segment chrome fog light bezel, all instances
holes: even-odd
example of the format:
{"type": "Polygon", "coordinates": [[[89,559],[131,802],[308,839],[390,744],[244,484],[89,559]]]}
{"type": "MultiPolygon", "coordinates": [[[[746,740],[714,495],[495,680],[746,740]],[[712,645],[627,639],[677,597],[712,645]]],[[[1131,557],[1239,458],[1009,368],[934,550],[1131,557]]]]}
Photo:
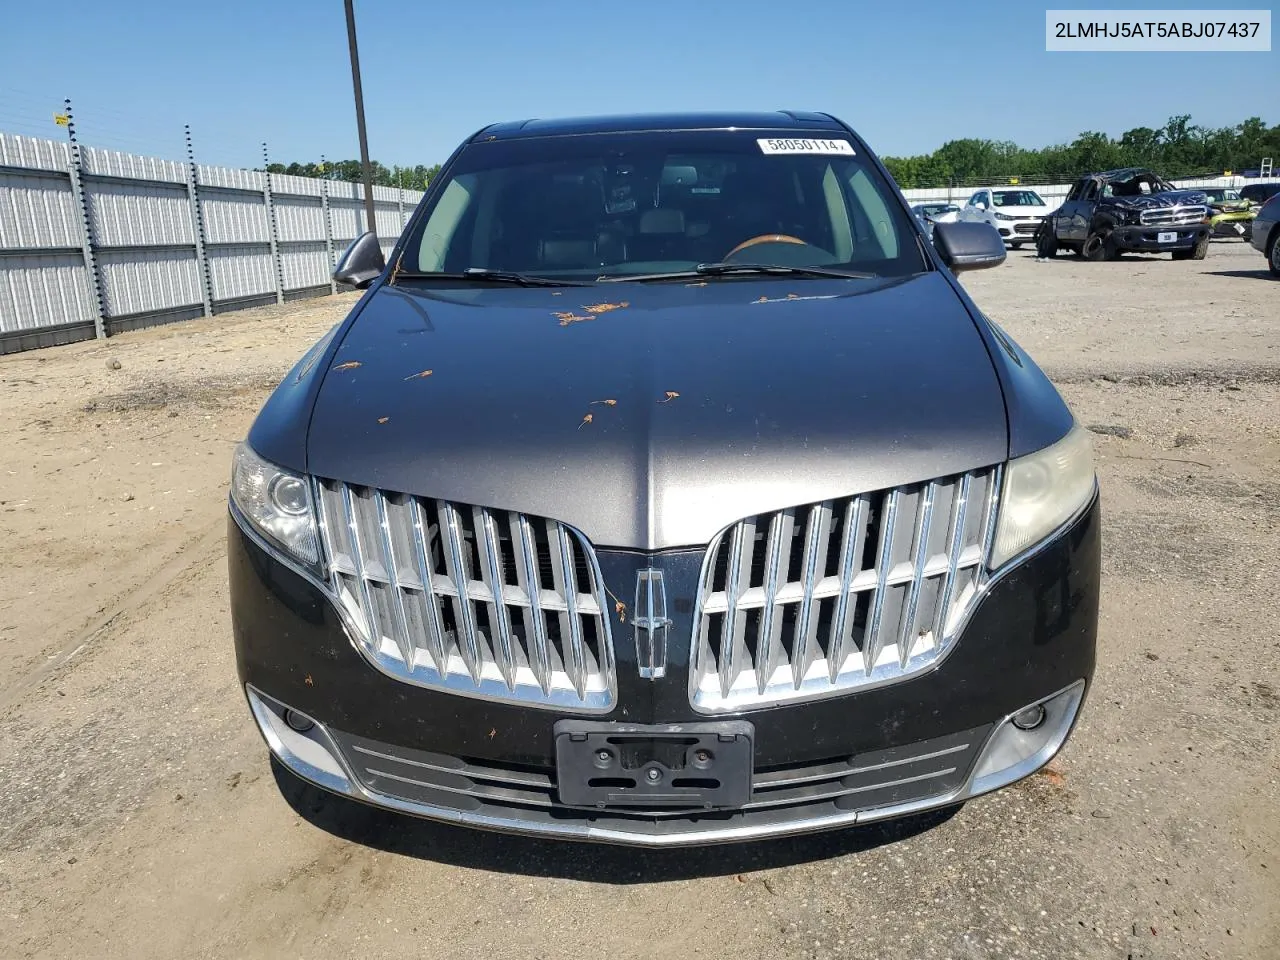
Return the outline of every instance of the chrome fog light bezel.
{"type": "Polygon", "coordinates": [[[340,794],[357,795],[352,780],[339,758],[340,753],[324,726],[302,712],[287,706],[261,692],[250,684],[246,684],[245,690],[252,714],[272,754],[290,770],[321,787],[340,794]],[[286,718],[288,714],[310,721],[311,725],[304,730],[297,730],[286,718]]]}
{"type": "Polygon", "coordinates": [[[967,797],[975,797],[1001,788],[1020,780],[1042,768],[1060,751],[1074,728],[1086,691],[1086,681],[1081,679],[1062,690],[1026,705],[1006,715],[989,736],[974,766],[967,797]],[[1014,722],[1014,717],[1040,706],[1045,712],[1045,719],[1030,729],[1021,729],[1014,722]]]}

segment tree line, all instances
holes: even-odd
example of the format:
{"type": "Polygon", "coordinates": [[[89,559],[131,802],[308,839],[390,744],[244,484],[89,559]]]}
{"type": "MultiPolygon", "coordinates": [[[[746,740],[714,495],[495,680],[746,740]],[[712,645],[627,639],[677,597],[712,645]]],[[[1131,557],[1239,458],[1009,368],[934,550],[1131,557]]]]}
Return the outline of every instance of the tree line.
{"type": "Polygon", "coordinates": [[[1190,115],[1178,115],[1159,128],[1138,127],[1125,132],[1117,140],[1097,131],[1084,131],[1070,143],[1035,149],[1023,148],[1011,142],[969,138],[949,141],[932,153],[906,157],[883,157],[884,163],[901,188],[932,187],[1017,178],[1026,182],[1069,182],[1089,172],[1133,166],[1150,167],[1166,178],[1220,175],[1229,170],[1236,174],[1258,169],[1263,157],[1273,157],[1280,164],[1280,125],[1270,126],[1256,116],[1231,127],[1212,128],[1193,124],[1190,115]]]}
{"type": "MultiPolygon", "coordinates": [[[[359,160],[334,161],[280,164],[275,162],[266,167],[267,172],[286,175],[354,182],[363,182],[362,166],[359,160]]],[[[373,183],[377,185],[421,191],[425,190],[432,179],[440,171],[440,164],[408,166],[386,166],[377,161],[371,161],[373,183]]]]}
{"type": "MultiPolygon", "coordinates": [[[[1126,131],[1117,139],[1096,131],[1084,131],[1070,143],[1029,150],[1012,142],[969,138],[949,141],[930,154],[882,158],[900,188],[936,187],[998,181],[1014,177],[1026,182],[1069,182],[1088,172],[1131,166],[1148,166],[1167,178],[1219,175],[1229,170],[1235,173],[1258,169],[1263,157],[1273,157],[1280,164],[1280,124],[1270,126],[1256,116],[1231,127],[1211,128],[1192,123],[1190,115],[1178,115],[1159,128],[1139,127],[1126,131]]],[[[357,159],[316,163],[269,164],[268,172],[355,182],[363,182],[361,164],[357,159]]],[[[372,161],[374,184],[423,191],[439,171],[441,165],[389,166],[372,161]]]]}

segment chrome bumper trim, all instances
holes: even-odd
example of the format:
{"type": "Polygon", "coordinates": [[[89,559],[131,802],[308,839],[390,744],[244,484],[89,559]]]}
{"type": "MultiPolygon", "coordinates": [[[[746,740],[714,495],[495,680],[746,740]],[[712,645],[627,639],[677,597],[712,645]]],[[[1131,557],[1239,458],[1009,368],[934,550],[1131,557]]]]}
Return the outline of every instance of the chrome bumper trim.
{"type": "Polygon", "coordinates": [[[289,771],[318,787],[367,804],[426,819],[480,829],[530,836],[655,848],[708,845],[797,835],[897,818],[950,806],[1008,785],[1039,770],[1057,754],[1073,729],[1087,688],[1083,678],[1060,691],[1019,708],[996,724],[981,750],[965,783],[959,789],[921,800],[782,823],[681,831],[667,835],[642,833],[578,822],[537,823],[475,811],[464,811],[411,802],[369,790],[354,776],[325,726],[309,717],[315,725],[302,734],[285,724],[283,714],[288,707],[248,684],[245,688],[250,707],[271,752],[289,771]],[[1014,714],[1040,703],[1046,707],[1046,719],[1039,736],[1028,738],[1018,730],[1012,748],[1008,742],[1014,714]],[[1016,762],[978,776],[997,748],[1013,749],[1016,762]]]}

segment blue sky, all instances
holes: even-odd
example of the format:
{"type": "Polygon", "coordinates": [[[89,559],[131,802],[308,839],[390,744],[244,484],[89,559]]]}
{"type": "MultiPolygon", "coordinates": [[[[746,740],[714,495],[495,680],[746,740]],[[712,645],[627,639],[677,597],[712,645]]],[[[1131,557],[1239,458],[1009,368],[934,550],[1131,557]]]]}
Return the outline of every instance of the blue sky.
{"type": "MultiPolygon", "coordinates": [[[[1044,10],[1071,4],[1012,2],[959,3],[927,0],[869,3],[852,0],[682,0],[625,4],[567,0],[424,3],[407,0],[356,0],[371,155],[389,165],[441,162],[459,141],[492,120],[654,110],[791,108],[831,111],[849,122],[883,155],[919,154],[963,135],[1013,141],[1028,147],[1068,141],[1085,129],[1117,134],[1185,112],[1202,125],[1227,126],[1255,114],[1280,123],[1280,53],[1051,54],[1044,51],[1044,10]]],[[[5,0],[0,35],[0,131],[57,137],[51,113],[71,96],[82,142],[176,158],[183,152],[182,123],[191,122],[201,162],[242,166],[260,164],[262,140],[279,161],[358,157],[342,0],[217,0],[208,4],[147,0],[62,0],[34,4],[5,0]]],[[[1248,3],[1166,3],[1159,8],[1238,9],[1248,3]]]]}

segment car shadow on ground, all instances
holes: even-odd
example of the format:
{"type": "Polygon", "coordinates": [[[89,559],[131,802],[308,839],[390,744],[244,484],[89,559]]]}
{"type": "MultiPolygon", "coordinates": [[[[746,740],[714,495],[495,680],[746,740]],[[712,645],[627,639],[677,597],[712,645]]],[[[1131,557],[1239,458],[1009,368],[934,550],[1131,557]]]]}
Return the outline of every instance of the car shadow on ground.
{"type": "Polygon", "coordinates": [[[1271,275],[1267,267],[1264,266],[1259,269],[1253,270],[1238,270],[1206,271],[1206,275],[1268,280],[1275,280],[1276,278],[1271,275]]]}
{"type": "Polygon", "coordinates": [[[653,850],[506,835],[427,821],[374,808],[319,789],[297,777],[273,759],[271,765],[277,786],[290,808],[312,825],[342,839],[392,853],[462,867],[531,876],[565,878],[620,885],[661,882],[747,873],[854,854],[914,837],[947,822],[959,809],[959,805],[888,822],[792,838],[666,850],[653,850]]]}

